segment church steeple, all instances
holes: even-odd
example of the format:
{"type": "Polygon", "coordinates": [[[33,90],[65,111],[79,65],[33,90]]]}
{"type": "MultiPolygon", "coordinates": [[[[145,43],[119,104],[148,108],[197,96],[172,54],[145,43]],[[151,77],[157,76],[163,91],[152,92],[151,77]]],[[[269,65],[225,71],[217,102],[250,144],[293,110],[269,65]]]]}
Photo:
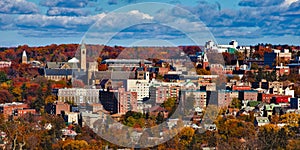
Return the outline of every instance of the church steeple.
{"type": "Polygon", "coordinates": [[[24,49],[22,56],[22,64],[27,64],[28,63],[27,60],[27,55],[25,50],[24,49]]]}
{"type": "Polygon", "coordinates": [[[86,61],[86,47],[84,43],[84,41],[81,45],[80,54],[80,69],[83,69],[81,70],[86,71],[86,66],[87,68],[86,61]]]}
{"type": "Polygon", "coordinates": [[[236,65],[235,70],[239,70],[240,68],[238,59],[236,65]]]}
{"type": "Polygon", "coordinates": [[[202,68],[205,69],[209,66],[208,57],[207,59],[207,55],[205,52],[202,60],[202,68]]]}

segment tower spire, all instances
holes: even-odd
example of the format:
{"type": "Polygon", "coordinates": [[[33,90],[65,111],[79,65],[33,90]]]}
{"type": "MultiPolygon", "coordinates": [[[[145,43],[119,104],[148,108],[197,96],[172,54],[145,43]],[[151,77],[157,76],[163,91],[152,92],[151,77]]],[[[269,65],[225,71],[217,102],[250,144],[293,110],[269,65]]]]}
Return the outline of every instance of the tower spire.
{"type": "Polygon", "coordinates": [[[27,55],[25,50],[24,49],[22,56],[22,64],[27,64],[27,55]]]}

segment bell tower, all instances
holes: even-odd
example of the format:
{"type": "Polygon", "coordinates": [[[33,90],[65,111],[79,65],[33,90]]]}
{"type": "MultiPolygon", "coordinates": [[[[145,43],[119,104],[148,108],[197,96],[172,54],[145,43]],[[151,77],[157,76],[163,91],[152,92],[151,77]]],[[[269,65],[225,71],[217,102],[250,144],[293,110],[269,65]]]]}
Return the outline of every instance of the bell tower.
{"type": "Polygon", "coordinates": [[[84,71],[86,71],[87,64],[86,63],[86,47],[84,43],[82,43],[80,51],[80,69],[84,71]]]}
{"type": "Polygon", "coordinates": [[[202,68],[205,69],[209,66],[208,57],[207,59],[207,55],[205,52],[202,60],[202,68]]]}
{"type": "Polygon", "coordinates": [[[22,64],[27,64],[27,55],[25,50],[24,49],[22,56],[22,64]]]}

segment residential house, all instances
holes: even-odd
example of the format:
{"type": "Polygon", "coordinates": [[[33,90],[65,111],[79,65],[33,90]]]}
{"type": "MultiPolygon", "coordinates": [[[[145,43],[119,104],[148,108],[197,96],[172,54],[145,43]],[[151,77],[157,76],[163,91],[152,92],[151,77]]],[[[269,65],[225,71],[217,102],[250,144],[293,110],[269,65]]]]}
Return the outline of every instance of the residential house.
{"type": "Polygon", "coordinates": [[[269,117],[256,117],[254,123],[255,126],[263,126],[269,124],[270,122],[268,118],[269,117]]]}

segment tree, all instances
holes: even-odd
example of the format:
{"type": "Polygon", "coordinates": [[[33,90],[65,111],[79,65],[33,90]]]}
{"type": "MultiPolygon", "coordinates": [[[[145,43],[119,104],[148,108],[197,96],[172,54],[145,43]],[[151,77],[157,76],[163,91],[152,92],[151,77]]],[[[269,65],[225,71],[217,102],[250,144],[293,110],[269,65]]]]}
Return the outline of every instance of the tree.
{"type": "Polygon", "coordinates": [[[271,124],[267,124],[269,125],[261,126],[259,129],[258,136],[258,140],[260,149],[278,149],[282,148],[284,149],[287,144],[288,139],[287,133],[285,128],[281,128],[281,130],[278,126],[271,124]]]}
{"type": "Polygon", "coordinates": [[[14,101],[13,100],[13,95],[7,90],[0,90],[0,103],[5,103],[14,101]]]}
{"type": "Polygon", "coordinates": [[[194,129],[193,129],[189,127],[184,127],[184,129],[183,127],[178,135],[180,139],[180,144],[184,145],[182,146],[187,146],[191,143],[195,132],[194,129]]]}
{"type": "Polygon", "coordinates": [[[255,62],[251,64],[251,68],[249,69],[254,70],[258,70],[259,67],[257,63],[255,63],[255,62]]]}
{"type": "Polygon", "coordinates": [[[87,149],[89,145],[88,144],[86,141],[82,140],[69,140],[65,142],[62,147],[63,150],[76,150],[87,149]]]}
{"type": "Polygon", "coordinates": [[[299,124],[300,115],[295,113],[287,113],[285,114],[280,116],[280,119],[282,123],[285,123],[289,125],[290,126],[294,127],[298,127],[299,126],[298,122],[299,124]]]}
{"type": "Polygon", "coordinates": [[[231,103],[230,108],[236,108],[240,109],[242,104],[241,105],[241,101],[239,99],[235,98],[234,97],[231,103]]]}
{"type": "Polygon", "coordinates": [[[163,123],[164,119],[164,115],[163,112],[159,112],[156,118],[156,124],[160,124],[163,123]]]}
{"type": "Polygon", "coordinates": [[[8,81],[8,79],[6,73],[4,71],[0,71],[0,83],[2,83],[8,81]]]}

